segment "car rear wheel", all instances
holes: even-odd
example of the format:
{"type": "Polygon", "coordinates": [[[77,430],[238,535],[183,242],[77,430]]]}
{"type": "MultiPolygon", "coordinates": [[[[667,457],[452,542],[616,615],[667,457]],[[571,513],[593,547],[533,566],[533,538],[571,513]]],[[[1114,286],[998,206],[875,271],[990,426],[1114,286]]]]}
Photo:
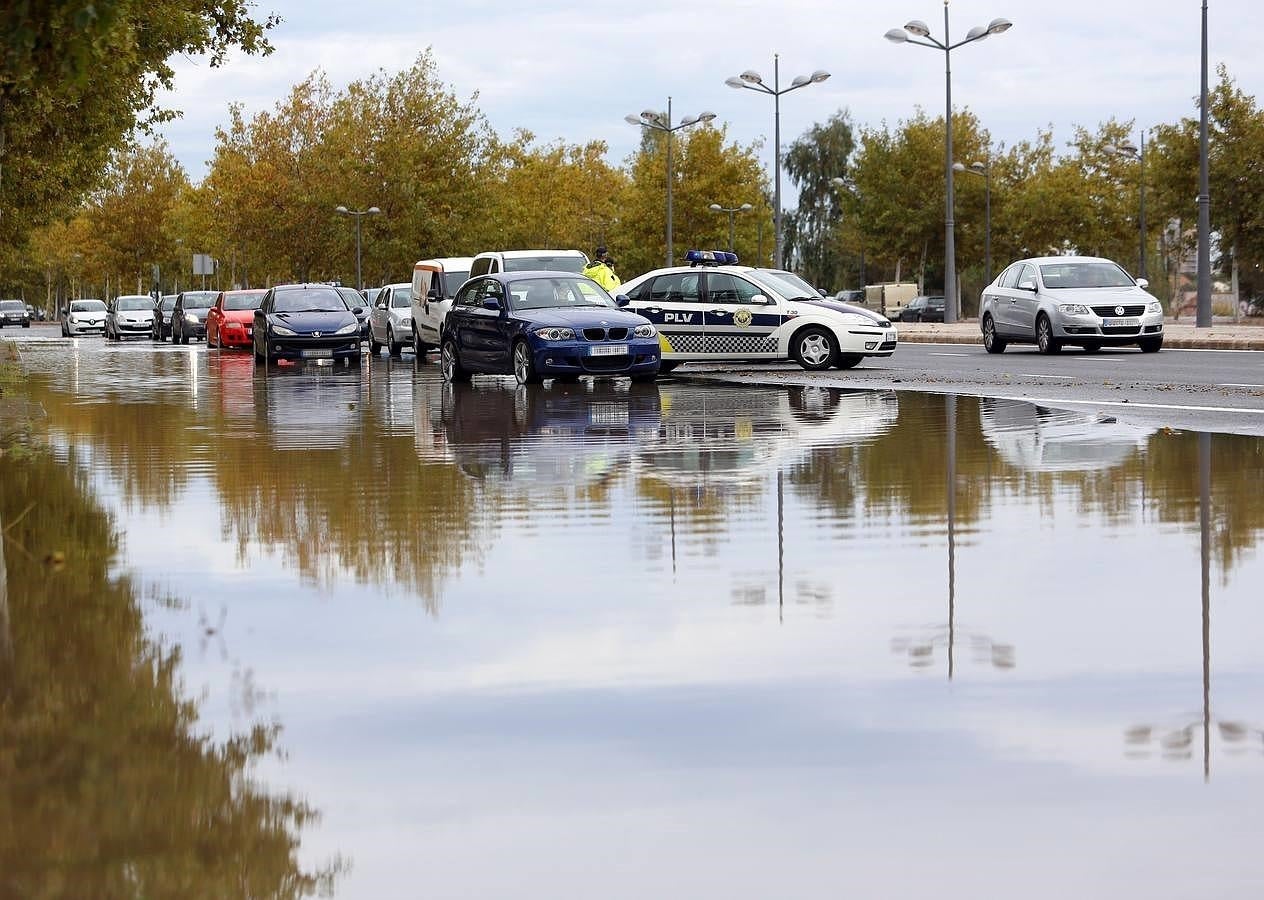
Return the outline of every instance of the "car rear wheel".
{"type": "Polygon", "coordinates": [[[515,344],[513,356],[514,366],[514,373],[520,385],[539,384],[543,379],[536,371],[529,346],[525,341],[520,341],[515,344]]]}
{"type": "Polygon", "coordinates": [[[372,329],[370,327],[368,339],[370,356],[379,356],[383,345],[378,343],[373,333],[372,329]]]}
{"type": "Polygon", "coordinates": [[[997,335],[993,318],[989,315],[984,317],[983,326],[983,342],[986,351],[991,354],[998,354],[1003,353],[1007,346],[1006,342],[997,335]]]}
{"type": "Polygon", "coordinates": [[[1139,342],[1140,348],[1143,353],[1153,353],[1158,352],[1162,349],[1163,340],[1162,336],[1157,338],[1150,338],[1144,339],[1139,342]]]}
{"type": "Polygon", "coordinates": [[[441,349],[440,367],[443,380],[450,382],[462,382],[469,381],[471,375],[461,364],[456,344],[454,340],[449,339],[444,342],[441,349]]]}
{"type": "Polygon", "coordinates": [[[1040,353],[1050,355],[1059,353],[1061,349],[1061,343],[1054,337],[1050,320],[1046,315],[1042,314],[1037,318],[1036,327],[1036,343],[1040,353]]]}
{"type": "Polygon", "coordinates": [[[836,368],[843,370],[853,368],[859,364],[863,358],[860,354],[840,354],[837,358],[835,364],[836,368]]]}
{"type": "Polygon", "coordinates": [[[411,323],[410,327],[412,338],[414,353],[418,360],[423,360],[426,352],[430,348],[420,340],[415,323],[411,323]]]}
{"type": "Polygon", "coordinates": [[[795,359],[804,370],[817,371],[827,369],[833,364],[838,354],[837,344],[832,333],[818,326],[809,326],[796,334],[793,340],[792,349],[795,359]]]}

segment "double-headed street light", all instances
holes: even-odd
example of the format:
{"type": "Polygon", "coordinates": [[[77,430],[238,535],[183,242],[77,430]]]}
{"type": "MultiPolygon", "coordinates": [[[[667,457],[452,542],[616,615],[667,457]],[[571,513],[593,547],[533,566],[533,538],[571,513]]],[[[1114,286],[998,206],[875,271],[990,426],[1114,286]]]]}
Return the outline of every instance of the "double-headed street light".
{"type": "Polygon", "coordinates": [[[728,214],[729,224],[729,244],[728,248],[729,252],[734,252],[735,248],[735,215],[739,212],[748,211],[753,208],[751,203],[744,203],[736,207],[725,207],[717,203],[713,203],[709,205],[709,209],[715,212],[724,213],[728,214]]]}
{"type": "Polygon", "coordinates": [[[686,116],[677,124],[672,123],[672,99],[669,95],[666,113],[649,110],[642,111],[639,116],[630,114],[624,118],[629,124],[656,131],[663,132],[666,136],[666,266],[674,265],[672,222],[673,218],[673,193],[672,140],[675,132],[699,123],[712,121],[716,116],[715,112],[705,111],[695,116],[686,116]]]}
{"type": "Polygon", "coordinates": [[[780,123],[779,101],[782,95],[809,85],[822,83],[830,77],[830,73],[824,70],[816,70],[810,75],[800,75],[795,77],[787,88],[781,89],[779,85],[779,55],[774,54],[774,82],[771,88],[766,85],[759,73],[749,69],[736,76],[726,79],[725,84],[731,88],[752,90],[771,95],[774,99],[774,114],[775,184],[774,207],[775,245],[774,268],[782,268],[783,245],[781,187],[780,123]]]}
{"type": "Polygon", "coordinates": [[[990,212],[990,164],[978,161],[966,165],[960,162],[954,162],[952,167],[955,172],[962,172],[980,175],[985,178],[985,284],[990,285],[992,280],[991,257],[990,212]]]}
{"type": "Polygon", "coordinates": [[[991,35],[1005,32],[1013,25],[1008,19],[995,18],[986,26],[976,26],[970,29],[964,39],[954,44],[950,42],[949,31],[948,2],[944,2],[944,38],[942,42],[932,36],[928,26],[920,20],[912,20],[902,28],[894,28],[887,31],[884,37],[895,43],[908,43],[942,51],[945,55],[946,95],[945,171],[946,181],[945,220],[945,322],[955,322],[958,317],[959,300],[956,283],[954,225],[953,217],[954,191],[953,171],[951,77],[951,51],[966,44],[982,40],[991,35]]]}
{"type": "Polygon", "coordinates": [[[1145,150],[1144,131],[1142,131],[1140,147],[1127,143],[1119,145],[1106,145],[1102,148],[1105,153],[1137,160],[1139,164],[1139,227],[1140,235],[1139,276],[1147,279],[1146,254],[1145,196],[1145,150]]]}
{"type": "Polygon", "coordinates": [[[364,216],[380,214],[381,210],[374,205],[363,211],[352,210],[340,205],[334,209],[338,215],[349,216],[353,217],[355,221],[356,249],[356,288],[358,292],[363,289],[361,271],[361,252],[362,248],[361,231],[361,221],[364,216]]]}

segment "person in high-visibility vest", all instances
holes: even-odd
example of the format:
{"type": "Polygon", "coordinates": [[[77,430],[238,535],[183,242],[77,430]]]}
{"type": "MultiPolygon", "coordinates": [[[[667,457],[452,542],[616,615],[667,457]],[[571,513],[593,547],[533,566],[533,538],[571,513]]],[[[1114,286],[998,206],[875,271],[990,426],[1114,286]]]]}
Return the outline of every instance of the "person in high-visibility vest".
{"type": "Polygon", "coordinates": [[[607,249],[604,245],[596,248],[592,262],[582,270],[582,274],[596,282],[609,293],[613,294],[621,284],[620,278],[614,273],[613,269],[607,262],[607,249]]]}

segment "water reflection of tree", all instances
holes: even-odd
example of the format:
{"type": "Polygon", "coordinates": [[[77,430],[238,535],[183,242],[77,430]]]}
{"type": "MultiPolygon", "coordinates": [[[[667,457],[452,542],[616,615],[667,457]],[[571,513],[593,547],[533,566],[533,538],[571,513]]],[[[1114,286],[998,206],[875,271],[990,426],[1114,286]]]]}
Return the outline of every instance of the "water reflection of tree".
{"type": "Polygon", "coordinates": [[[317,817],[314,808],[290,795],[267,792],[247,776],[253,762],[275,750],[276,728],[262,725],[221,743],[197,731],[197,705],[179,693],[179,650],[161,647],[146,636],[137,588],[128,577],[111,577],[120,540],[109,517],[89,498],[79,473],[42,454],[6,467],[0,486],[0,520],[11,524],[4,540],[13,655],[0,705],[0,895],[28,897],[300,897],[330,888],[340,864],[309,872],[298,865],[299,833],[317,817]]]}

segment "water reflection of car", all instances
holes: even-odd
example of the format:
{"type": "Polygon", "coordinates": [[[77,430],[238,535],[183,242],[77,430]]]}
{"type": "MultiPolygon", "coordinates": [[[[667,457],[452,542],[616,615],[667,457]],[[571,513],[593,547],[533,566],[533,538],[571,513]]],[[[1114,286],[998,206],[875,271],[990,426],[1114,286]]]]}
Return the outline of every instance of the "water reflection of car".
{"type": "Polygon", "coordinates": [[[345,299],[335,287],[313,284],[278,285],[269,290],[254,313],[253,332],[253,353],[257,363],[271,363],[281,359],[298,360],[321,359],[342,360],[358,363],[361,355],[359,322],[345,299]]]}
{"type": "Polygon", "coordinates": [[[252,345],[253,315],[266,293],[264,289],[226,291],[219,294],[206,319],[207,344],[222,350],[228,348],[248,349],[252,345]]]}
{"type": "Polygon", "coordinates": [[[344,447],[355,441],[363,432],[362,384],[359,371],[330,367],[278,367],[265,378],[253,378],[255,411],[262,411],[266,419],[266,433],[273,447],[286,450],[314,450],[344,447]]]}
{"type": "Polygon", "coordinates": [[[220,292],[199,290],[181,292],[177,297],[172,313],[172,326],[171,335],[172,343],[187,344],[193,339],[206,339],[206,319],[220,292]]]}
{"type": "Polygon", "coordinates": [[[154,316],[151,335],[152,340],[161,342],[167,340],[171,335],[172,325],[171,318],[177,298],[176,294],[163,295],[157,305],[154,316]]]}
{"type": "Polygon", "coordinates": [[[66,337],[94,334],[104,334],[105,320],[107,311],[106,304],[98,299],[72,300],[62,317],[62,335],[66,337]]]}
{"type": "Polygon", "coordinates": [[[1099,471],[1122,464],[1136,454],[1144,453],[1154,429],[1099,418],[1081,413],[1049,408],[1018,400],[983,398],[980,402],[980,420],[983,437],[1007,463],[1019,469],[1044,472],[1099,471]]]}
{"type": "Polygon", "coordinates": [[[634,447],[658,438],[662,405],[657,385],[600,380],[588,383],[523,386],[498,381],[469,384],[445,384],[438,388],[439,415],[427,414],[432,427],[442,430],[441,438],[423,441],[455,462],[464,473],[481,480],[521,480],[526,486],[593,483],[625,467],[634,447]]]}
{"type": "Polygon", "coordinates": [[[146,337],[152,332],[155,304],[153,298],[147,295],[120,295],[112,300],[107,307],[105,334],[107,340],[120,341],[129,337],[146,337]]]}
{"type": "Polygon", "coordinates": [[[441,356],[443,376],[448,381],[467,381],[472,373],[513,374],[521,384],[535,384],[546,378],[574,380],[585,374],[630,376],[633,381],[651,381],[657,376],[661,355],[655,327],[644,317],[618,308],[615,301],[597,284],[584,276],[558,272],[539,271],[497,274],[471,279],[461,288],[446,319],[441,356]]]}
{"type": "Polygon", "coordinates": [[[11,327],[18,326],[29,329],[32,318],[27,306],[20,300],[0,300],[0,327],[7,326],[11,327]]]}

